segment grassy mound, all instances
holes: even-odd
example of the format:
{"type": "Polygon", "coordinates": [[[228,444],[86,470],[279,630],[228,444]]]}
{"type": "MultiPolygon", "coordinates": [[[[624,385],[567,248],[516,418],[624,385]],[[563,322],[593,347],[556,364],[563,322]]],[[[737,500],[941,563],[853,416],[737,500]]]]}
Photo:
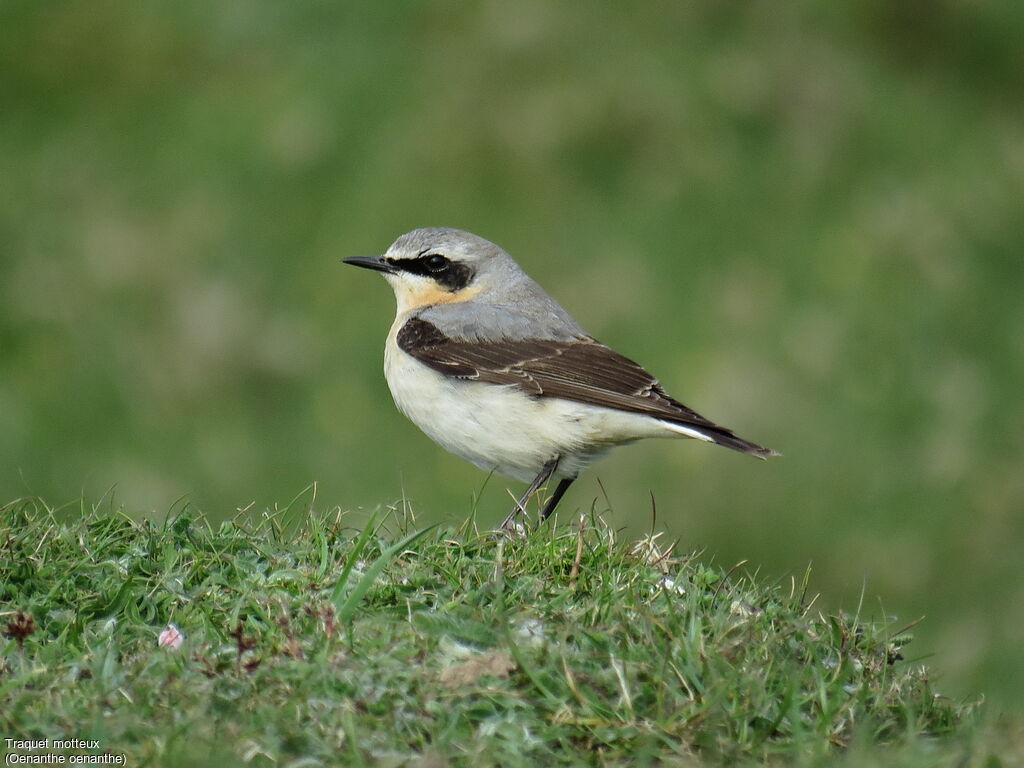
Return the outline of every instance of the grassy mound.
{"type": "Polygon", "coordinates": [[[437,765],[683,764],[812,763],[857,755],[860,765],[884,753],[878,764],[973,764],[988,754],[964,708],[935,694],[924,668],[903,662],[900,650],[910,637],[854,616],[823,616],[814,609],[804,577],[776,585],[660,550],[657,540],[623,543],[601,521],[538,531],[525,540],[510,540],[472,530],[412,529],[398,514],[353,526],[353,515],[292,510],[214,525],[187,509],[161,524],[93,510],[55,513],[37,501],[18,501],[0,509],[0,736],[29,739],[95,740],[84,752],[124,756],[125,764],[314,765],[322,764],[437,765]],[[180,631],[181,647],[165,632],[170,622],[180,631]]]}

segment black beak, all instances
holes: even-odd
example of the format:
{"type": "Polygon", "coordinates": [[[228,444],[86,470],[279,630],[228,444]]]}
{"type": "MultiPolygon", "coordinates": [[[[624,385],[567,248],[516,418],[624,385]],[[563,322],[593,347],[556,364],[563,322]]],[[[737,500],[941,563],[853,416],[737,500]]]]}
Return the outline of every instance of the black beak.
{"type": "Polygon", "coordinates": [[[382,256],[358,256],[356,257],[349,257],[341,259],[342,263],[351,264],[360,267],[391,274],[395,272],[394,268],[387,263],[382,256]]]}

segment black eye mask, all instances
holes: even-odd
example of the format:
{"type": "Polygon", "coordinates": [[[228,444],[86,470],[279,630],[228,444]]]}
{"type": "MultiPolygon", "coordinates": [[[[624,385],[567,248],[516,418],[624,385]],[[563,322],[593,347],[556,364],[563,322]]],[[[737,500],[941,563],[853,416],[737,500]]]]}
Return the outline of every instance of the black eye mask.
{"type": "Polygon", "coordinates": [[[434,253],[430,253],[413,258],[403,259],[386,259],[387,263],[397,270],[430,278],[436,281],[441,287],[450,292],[456,292],[466,287],[472,280],[474,273],[473,269],[464,263],[453,261],[440,254],[434,253]]]}

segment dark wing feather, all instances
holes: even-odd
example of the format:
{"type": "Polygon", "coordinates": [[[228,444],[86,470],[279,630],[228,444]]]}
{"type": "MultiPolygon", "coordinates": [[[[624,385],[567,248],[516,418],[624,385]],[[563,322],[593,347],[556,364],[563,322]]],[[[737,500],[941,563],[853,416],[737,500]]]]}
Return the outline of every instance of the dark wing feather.
{"type": "Polygon", "coordinates": [[[515,386],[532,395],[554,397],[647,415],[693,428],[721,445],[762,457],[775,452],[737,437],[731,430],[713,423],[668,395],[657,380],[638,364],[591,338],[566,341],[537,339],[486,341],[468,341],[451,339],[429,322],[413,317],[400,329],[396,340],[401,349],[435,370],[453,377],[515,386]]]}

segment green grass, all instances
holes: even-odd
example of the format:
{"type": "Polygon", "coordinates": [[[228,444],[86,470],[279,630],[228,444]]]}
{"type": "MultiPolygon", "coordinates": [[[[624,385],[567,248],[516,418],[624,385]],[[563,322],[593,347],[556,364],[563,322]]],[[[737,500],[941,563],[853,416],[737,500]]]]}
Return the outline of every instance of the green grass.
{"type": "Polygon", "coordinates": [[[188,507],[160,523],[137,521],[114,509],[54,511],[37,500],[19,500],[0,508],[0,737],[93,739],[132,766],[200,764],[237,765],[492,765],[822,763],[838,759],[861,765],[995,765],[1011,746],[978,724],[974,708],[939,696],[923,666],[903,660],[909,633],[862,616],[822,615],[816,610],[807,572],[781,583],[766,583],[738,566],[725,573],[693,554],[679,555],[652,538],[630,543],[592,516],[581,525],[544,527],[523,541],[481,533],[469,522],[458,529],[417,529],[408,515],[394,512],[379,520],[293,505],[261,516],[250,514],[216,525],[188,507]],[[185,639],[178,651],[158,646],[158,635],[169,621],[179,627],[185,639]]]}

